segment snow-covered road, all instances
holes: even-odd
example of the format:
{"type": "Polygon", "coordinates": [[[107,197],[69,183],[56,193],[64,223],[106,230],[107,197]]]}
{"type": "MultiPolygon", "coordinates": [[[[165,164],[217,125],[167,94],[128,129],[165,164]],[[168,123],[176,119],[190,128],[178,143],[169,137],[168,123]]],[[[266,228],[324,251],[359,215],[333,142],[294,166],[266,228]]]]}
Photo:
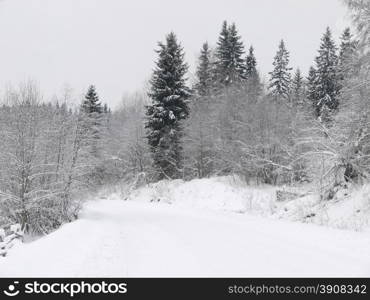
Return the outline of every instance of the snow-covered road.
{"type": "Polygon", "coordinates": [[[243,214],[186,210],[177,208],[167,204],[155,204],[131,201],[101,200],[88,203],[78,221],[66,225],[55,232],[32,243],[23,245],[11,251],[8,257],[0,259],[0,276],[51,277],[114,277],[134,277],[151,276],[155,277],[204,276],[218,277],[299,276],[370,276],[370,236],[364,233],[337,230],[316,226],[272,220],[243,214]]]}

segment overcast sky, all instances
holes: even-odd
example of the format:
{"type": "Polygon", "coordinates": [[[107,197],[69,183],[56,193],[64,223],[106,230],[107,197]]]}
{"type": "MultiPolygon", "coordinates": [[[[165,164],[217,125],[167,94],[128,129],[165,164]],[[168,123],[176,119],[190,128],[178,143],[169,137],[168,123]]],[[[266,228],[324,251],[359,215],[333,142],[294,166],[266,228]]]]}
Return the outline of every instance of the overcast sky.
{"type": "Polygon", "coordinates": [[[91,84],[95,84],[102,100],[114,107],[121,101],[122,94],[140,89],[149,77],[154,64],[156,44],[171,30],[175,32],[185,49],[187,61],[191,66],[192,73],[200,47],[206,39],[211,45],[215,44],[223,19],[235,22],[246,46],[253,44],[259,65],[259,69],[265,76],[271,69],[272,59],[276,52],[279,40],[283,37],[291,54],[291,67],[299,67],[306,72],[316,53],[322,34],[327,26],[331,26],[336,39],[347,24],[346,11],[340,0],[154,0],[4,0],[0,1],[0,89],[9,82],[15,83],[30,78],[38,81],[46,97],[59,93],[65,84],[72,86],[76,94],[81,94],[91,84]]]}

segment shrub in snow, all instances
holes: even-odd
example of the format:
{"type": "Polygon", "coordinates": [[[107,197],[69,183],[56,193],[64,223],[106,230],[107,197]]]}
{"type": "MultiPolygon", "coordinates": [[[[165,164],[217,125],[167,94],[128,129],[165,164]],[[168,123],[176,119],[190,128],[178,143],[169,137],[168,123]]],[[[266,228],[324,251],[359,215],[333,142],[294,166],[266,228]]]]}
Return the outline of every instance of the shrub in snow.
{"type": "Polygon", "coordinates": [[[20,224],[14,224],[4,228],[0,229],[0,256],[6,256],[8,252],[8,250],[12,248],[17,244],[21,243],[23,240],[23,232],[20,224]]]}
{"type": "Polygon", "coordinates": [[[292,200],[297,198],[301,195],[294,193],[282,190],[277,190],[276,193],[276,201],[278,201],[279,202],[292,200]]]}
{"type": "Polygon", "coordinates": [[[20,233],[21,231],[21,225],[19,224],[15,224],[10,226],[10,231],[13,233],[20,233]]]}
{"type": "Polygon", "coordinates": [[[0,242],[3,242],[5,237],[5,230],[1,228],[0,229],[0,242]]]}

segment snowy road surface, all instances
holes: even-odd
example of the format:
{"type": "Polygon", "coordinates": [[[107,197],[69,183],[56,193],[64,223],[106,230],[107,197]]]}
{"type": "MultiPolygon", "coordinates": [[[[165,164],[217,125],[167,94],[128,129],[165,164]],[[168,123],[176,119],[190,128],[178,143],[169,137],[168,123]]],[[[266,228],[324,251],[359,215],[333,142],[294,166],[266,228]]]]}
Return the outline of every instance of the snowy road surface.
{"type": "Polygon", "coordinates": [[[155,277],[204,276],[216,277],[221,276],[233,277],[242,276],[370,276],[370,238],[369,234],[335,230],[317,226],[286,222],[233,213],[197,211],[180,209],[167,204],[153,204],[128,201],[101,200],[87,205],[78,221],[66,225],[50,235],[33,242],[13,249],[7,258],[0,258],[0,276],[51,277],[78,277],[103,276],[132,277],[151,276],[155,277]]]}

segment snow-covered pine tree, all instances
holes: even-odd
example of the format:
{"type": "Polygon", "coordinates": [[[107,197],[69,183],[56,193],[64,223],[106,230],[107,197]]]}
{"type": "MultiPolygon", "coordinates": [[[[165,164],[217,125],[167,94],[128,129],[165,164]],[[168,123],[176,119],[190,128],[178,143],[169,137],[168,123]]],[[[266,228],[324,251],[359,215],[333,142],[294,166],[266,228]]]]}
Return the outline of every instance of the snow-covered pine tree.
{"type": "Polygon", "coordinates": [[[249,49],[249,52],[246,58],[246,63],[245,76],[247,83],[247,90],[249,95],[256,101],[262,90],[262,86],[259,74],[257,70],[257,61],[254,54],[254,49],[252,45],[249,49]]]}
{"type": "Polygon", "coordinates": [[[340,65],[347,62],[347,60],[352,60],[354,55],[355,55],[357,48],[358,41],[354,39],[354,38],[349,27],[347,27],[343,32],[343,33],[341,37],[341,42],[339,54],[339,65],[340,65]]]}
{"type": "Polygon", "coordinates": [[[304,79],[299,68],[297,68],[293,77],[292,83],[291,94],[292,94],[291,97],[292,103],[295,107],[296,106],[302,105],[302,104],[304,100],[304,79]]]}
{"type": "Polygon", "coordinates": [[[112,112],[110,107],[109,107],[107,103],[106,102],[103,106],[103,122],[106,128],[110,127],[109,126],[110,120],[112,116],[112,112]]]}
{"type": "Polygon", "coordinates": [[[340,86],[340,90],[343,86],[343,81],[347,78],[351,76],[354,69],[354,64],[356,56],[358,42],[354,39],[348,26],[344,31],[341,37],[341,41],[339,53],[338,64],[338,78],[340,86]]]}
{"type": "Polygon", "coordinates": [[[103,112],[106,114],[110,112],[110,108],[108,106],[106,102],[103,107],[103,112]]]}
{"type": "Polygon", "coordinates": [[[271,77],[270,80],[269,89],[271,94],[276,100],[283,99],[289,101],[290,90],[291,80],[291,76],[290,72],[292,69],[289,65],[289,53],[285,46],[284,40],[281,40],[279,47],[273,62],[274,70],[269,73],[271,77]]]}
{"type": "Polygon", "coordinates": [[[191,112],[189,118],[186,120],[184,128],[184,167],[186,175],[194,176],[201,178],[211,175],[212,169],[212,164],[214,156],[213,149],[213,137],[212,132],[214,128],[214,119],[213,112],[217,106],[214,101],[213,93],[217,87],[217,80],[215,80],[215,66],[213,54],[209,48],[208,43],[204,43],[200,55],[196,74],[197,80],[194,88],[196,92],[195,97],[196,101],[192,101],[189,106],[191,112]]]}
{"type": "Polygon", "coordinates": [[[318,107],[317,102],[318,96],[317,98],[316,88],[317,84],[316,82],[317,78],[316,73],[316,69],[312,66],[311,66],[308,73],[307,80],[307,99],[310,100],[315,110],[316,115],[318,116],[319,114],[319,105],[318,107]]]}
{"type": "Polygon", "coordinates": [[[338,99],[339,89],[337,69],[338,58],[337,53],[337,48],[333,39],[331,31],[329,27],[328,27],[321,40],[321,44],[320,46],[319,53],[315,60],[316,64],[316,104],[317,106],[316,111],[320,114],[323,105],[327,105],[332,110],[338,108],[338,99]]]}
{"type": "Polygon", "coordinates": [[[99,98],[97,94],[96,89],[94,85],[90,85],[81,106],[82,111],[87,114],[99,113],[99,114],[103,112],[102,106],[99,100],[99,98]]]}
{"type": "Polygon", "coordinates": [[[212,73],[211,51],[210,50],[207,42],[205,42],[202,47],[199,58],[199,60],[196,73],[197,81],[194,87],[194,88],[199,96],[202,96],[209,95],[211,91],[213,82],[212,79],[213,74],[212,73]]]}
{"type": "Polygon", "coordinates": [[[245,76],[248,80],[256,76],[258,76],[257,68],[257,61],[254,54],[254,50],[253,46],[250,46],[248,55],[247,55],[246,59],[246,63],[245,76]]]}
{"type": "Polygon", "coordinates": [[[239,35],[234,23],[230,26],[228,26],[226,21],[224,21],[222,27],[217,44],[216,55],[217,63],[216,61],[217,69],[216,67],[217,77],[218,81],[223,85],[228,85],[239,82],[245,78],[245,62],[243,58],[244,54],[244,46],[239,35]]]}
{"type": "Polygon", "coordinates": [[[166,36],[166,43],[159,43],[158,58],[150,83],[151,83],[149,96],[153,102],[147,106],[146,118],[147,116],[146,125],[148,142],[152,152],[154,167],[157,174],[156,178],[160,180],[164,178],[179,178],[181,174],[182,164],[182,147],[181,143],[182,133],[182,128],[181,121],[187,117],[189,113],[187,100],[190,96],[190,91],[186,84],[186,80],[185,76],[188,69],[187,65],[184,61],[184,54],[182,46],[179,43],[175,34],[172,32],[166,36]]]}
{"type": "Polygon", "coordinates": [[[99,157],[99,143],[101,131],[102,119],[103,108],[100,101],[94,85],[90,85],[83,101],[80,108],[81,116],[83,120],[83,129],[87,134],[88,139],[86,142],[91,148],[91,154],[97,158],[99,157]]]}
{"type": "Polygon", "coordinates": [[[245,52],[243,42],[241,41],[241,37],[238,33],[235,23],[233,23],[229,28],[229,33],[230,55],[231,60],[230,63],[230,69],[231,83],[239,81],[245,79],[245,63],[244,58],[245,52]]]}
{"type": "Polygon", "coordinates": [[[215,76],[218,82],[224,83],[228,78],[227,70],[228,68],[228,62],[230,61],[229,52],[229,33],[227,21],[225,20],[222,24],[222,28],[218,38],[217,46],[215,54],[216,62],[216,72],[215,76]]]}

